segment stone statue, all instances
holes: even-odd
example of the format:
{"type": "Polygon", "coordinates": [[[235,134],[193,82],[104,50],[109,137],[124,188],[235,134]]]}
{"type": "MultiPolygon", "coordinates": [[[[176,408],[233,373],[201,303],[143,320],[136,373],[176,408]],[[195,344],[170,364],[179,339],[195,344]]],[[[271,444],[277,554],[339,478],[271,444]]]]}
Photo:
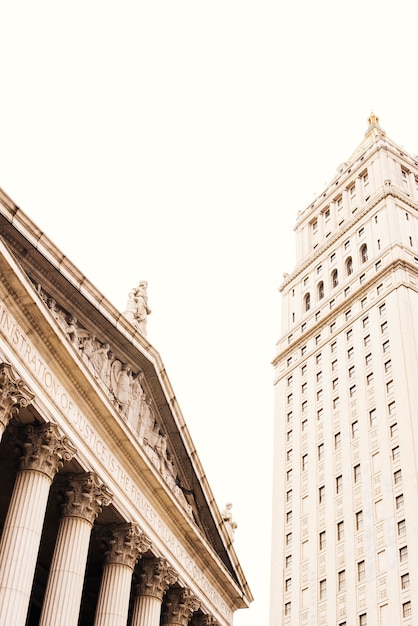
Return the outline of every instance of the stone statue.
{"type": "Polygon", "coordinates": [[[128,300],[126,310],[123,314],[140,333],[145,337],[146,333],[147,317],[151,312],[148,306],[147,285],[149,284],[145,281],[141,281],[137,287],[131,290],[128,296],[128,300]]]}
{"type": "Polygon", "coordinates": [[[224,509],[221,514],[226,527],[232,543],[234,540],[234,532],[237,528],[237,524],[232,518],[231,507],[232,509],[232,503],[227,503],[224,509]]]}

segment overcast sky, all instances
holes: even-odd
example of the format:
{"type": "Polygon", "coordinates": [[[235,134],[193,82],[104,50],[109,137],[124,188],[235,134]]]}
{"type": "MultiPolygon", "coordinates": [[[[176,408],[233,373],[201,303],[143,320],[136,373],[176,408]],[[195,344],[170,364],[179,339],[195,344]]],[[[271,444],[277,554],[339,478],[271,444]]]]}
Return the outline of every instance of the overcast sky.
{"type": "Polygon", "coordinates": [[[415,155],[418,151],[416,40],[417,13],[414,2],[380,0],[275,2],[264,0],[144,0],[111,2],[104,0],[0,2],[0,186],[121,312],[125,309],[128,291],[143,278],[149,282],[148,338],[160,353],[219,506],[231,500],[237,527],[235,547],[256,600],[250,610],[236,613],[235,626],[268,625],[271,510],[273,397],[271,362],[281,330],[279,286],[284,273],[294,270],[294,226],[298,210],[307,207],[362,140],[372,108],[389,136],[415,155]]]}

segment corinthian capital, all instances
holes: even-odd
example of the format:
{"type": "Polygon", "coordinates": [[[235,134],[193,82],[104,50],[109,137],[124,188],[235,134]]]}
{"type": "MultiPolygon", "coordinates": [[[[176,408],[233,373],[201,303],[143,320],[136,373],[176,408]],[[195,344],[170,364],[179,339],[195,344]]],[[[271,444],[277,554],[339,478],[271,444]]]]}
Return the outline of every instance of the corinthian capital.
{"type": "Polygon", "coordinates": [[[112,497],[111,493],[105,484],[101,482],[97,475],[91,472],[75,475],[70,475],[62,490],[64,498],[61,513],[62,517],[79,517],[84,519],[93,525],[97,517],[104,507],[110,504],[112,497]]]}
{"type": "Polygon", "coordinates": [[[13,416],[18,414],[21,407],[25,407],[33,400],[34,395],[27,386],[25,382],[16,374],[10,364],[4,362],[0,364],[0,429],[3,433],[10,420],[13,416]]]}
{"type": "Polygon", "coordinates": [[[169,564],[164,558],[156,558],[154,559],[143,559],[141,562],[141,571],[140,576],[141,582],[137,585],[136,590],[137,595],[154,597],[162,601],[163,597],[169,586],[174,584],[177,580],[178,576],[174,569],[169,564]]]}
{"type": "Polygon", "coordinates": [[[120,564],[128,566],[133,570],[141,555],[151,547],[151,542],[144,533],[141,532],[139,526],[135,523],[128,523],[124,524],[107,526],[103,532],[99,533],[99,537],[103,540],[106,546],[105,558],[105,562],[109,564],[120,564]]]}
{"type": "Polygon", "coordinates": [[[76,453],[76,449],[66,436],[61,435],[56,424],[52,423],[45,423],[43,424],[29,425],[23,428],[19,428],[11,432],[10,438],[21,451],[21,455],[19,466],[20,470],[35,470],[46,474],[52,481],[55,475],[62,467],[65,461],[71,460],[76,453]]]}
{"type": "Polygon", "coordinates": [[[164,608],[162,616],[162,624],[166,626],[187,626],[192,615],[201,605],[190,589],[184,588],[172,588],[167,594],[164,604],[164,608]]]}
{"type": "Polygon", "coordinates": [[[207,615],[201,614],[203,615],[198,615],[194,617],[193,622],[193,626],[219,626],[219,622],[212,616],[211,615],[207,615]]]}

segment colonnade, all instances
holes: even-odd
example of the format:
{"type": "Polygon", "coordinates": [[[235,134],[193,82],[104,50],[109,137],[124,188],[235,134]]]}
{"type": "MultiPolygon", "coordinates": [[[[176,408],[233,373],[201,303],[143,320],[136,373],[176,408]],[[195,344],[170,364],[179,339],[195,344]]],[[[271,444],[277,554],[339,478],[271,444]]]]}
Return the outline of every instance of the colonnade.
{"type": "Polygon", "coordinates": [[[211,616],[201,612],[199,599],[190,590],[181,586],[176,572],[166,559],[152,555],[152,543],[135,521],[95,525],[100,513],[112,503],[112,494],[96,473],[87,471],[73,472],[62,472],[64,464],[76,460],[77,450],[55,423],[33,423],[17,426],[12,418],[33,399],[33,395],[16,374],[9,364],[1,363],[0,368],[0,436],[19,451],[19,465],[4,522],[0,545],[0,626],[26,626],[45,518],[52,485],[60,507],[59,522],[42,603],[39,626],[78,626],[91,535],[93,528],[104,549],[100,586],[97,596],[94,621],[94,626],[149,626],[186,626],[190,624],[198,626],[215,626],[219,623],[211,616]]]}

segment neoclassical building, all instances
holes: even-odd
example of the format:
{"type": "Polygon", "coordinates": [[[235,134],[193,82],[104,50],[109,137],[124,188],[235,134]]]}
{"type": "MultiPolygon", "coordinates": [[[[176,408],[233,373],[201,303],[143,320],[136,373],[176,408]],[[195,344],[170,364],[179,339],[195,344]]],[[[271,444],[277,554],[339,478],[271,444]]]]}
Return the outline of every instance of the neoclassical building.
{"type": "Polygon", "coordinates": [[[299,212],[296,227],[296,266],[281,284],[282,308],[282,331],[274,361],[275,383],[275,442],[271,602],[271,626],[417,626],[418,620],[418,159],[389,138],[373,113],[361,142],[314,201],[299,212]]]}
{"type": "Polygon", "coordinates": [[[215,501],[159,354],[146,339],[144,322],[134,309],[146,303],[143,283],[130,294],[131,307],[121,315],[13,202],[0,190],[1,277],[0,318],[0,510],[0,626],[231,626],[236,610],[248,607],[253,598],[233,547],[233,523],[229,515],[221,513],[215,501]]]}

